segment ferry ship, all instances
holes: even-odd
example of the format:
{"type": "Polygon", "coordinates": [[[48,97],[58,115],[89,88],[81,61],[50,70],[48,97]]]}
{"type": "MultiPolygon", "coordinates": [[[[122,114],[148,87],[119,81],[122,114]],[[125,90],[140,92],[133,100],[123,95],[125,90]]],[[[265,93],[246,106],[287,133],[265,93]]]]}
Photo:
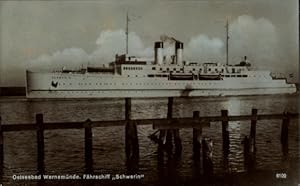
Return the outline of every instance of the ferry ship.
{"type": "Polygon", "coordinates": [[[175,54],[171,56],[171,60],[167,60],[163,53],[164,41],[155,42],[154,49],[154,60],[126,55],[116,55],[114,61],[105,66],[99,67],[88,67],[77,70],[73,70],[63,69],[59,71],[49,72],[40,72],[26,71],[26,93],[28,98],[107,98],[114,97],[118,98],[127,97],[182,97],[205,96],[225,96],[248,95],[285,94],[296,93],[296,85],[287,83],[286,79],[279,79],[272,77],[269,71],[252,70],[252,68],[246,57],[239,63],[235,65],[231,65],[216,63],[208,63],[188,62],[183,60],[183,43],[176,40],[175,45],[175,54]]]}
{"type": "Polygon", "coordinates": [[[245,55],[243,61],[235,65],[228,65],[228,41],[229,37],[228,30],[228,20],[226,24],[226,64],[190,62],[183,60],[183,51],[184,47],[183,43],[173,38],[171,38],[175,50],[174,55],[167,59],[164,53],[164,41],[155,42],[154,47],[154,59],[141,58],[128,55],[128,24],[129,20],[127,12],[126,25],[126,54],[122,55],[116,55],[114,61],[105,66],[99,67],[88,67],[77,70],[63,69],[59,71],[47,72],[35,72],[28,70],[26,72],[26,94],[27,98],[101,98],[146,97],[182,97],[205,96],[225,96],[248,95],[285,94],[296,93],[296,88],[295,84],[288,84],[285,78],[274,78],[269,71],[263,71],[253,70],[245,55]]]}

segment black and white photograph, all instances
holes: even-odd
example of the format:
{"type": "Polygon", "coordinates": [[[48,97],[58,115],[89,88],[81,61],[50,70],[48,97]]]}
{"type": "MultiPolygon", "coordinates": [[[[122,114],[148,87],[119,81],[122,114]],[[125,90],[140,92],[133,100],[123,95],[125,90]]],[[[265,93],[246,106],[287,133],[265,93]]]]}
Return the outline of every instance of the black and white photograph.
{"type": "Polygon", "coordinates": [[[0,0],[0,186],[15,185],[49,186],[56,185],[152,185],[188,186],[209,185],[277,185],[300,185],[299,72],[299,1],[295,0],[89,0],[44,0],[7,1],[0,0]]]}

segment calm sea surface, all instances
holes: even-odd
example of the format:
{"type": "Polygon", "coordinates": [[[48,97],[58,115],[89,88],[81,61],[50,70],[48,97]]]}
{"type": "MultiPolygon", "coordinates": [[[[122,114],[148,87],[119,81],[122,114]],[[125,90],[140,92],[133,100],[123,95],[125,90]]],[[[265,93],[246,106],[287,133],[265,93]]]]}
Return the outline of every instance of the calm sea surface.
{"type": "MultiPolygon", "coordinates": [[[[249,175],[250,179],[254,182],[258,179],[265,180],[279,185],[293,183],[300,183],[298,175],[300,164],[298,120],[291,120],[289,128],[289,140],[288,153],[283,153],[280,141],[281,120],[269,120],[257,122],[256,154],[255,175],[246,174],[247,170],[244,162],[243,147],[242,141],[245,135],[249,135],[250,122],[229,122],[230,142],[230,151],[227,159],[223,157],[221,126],[219,122],[211,123],[210,127],[203,128],[203,136],[211,138],[214,143],[213,157],[214,173],[217,178],[224,178],[224,175],[237,175],[238,178],[249,175]],[[282,182],[274,177],[277,172],[287,173],[289,182],[282,182]]],[[[72,100],[30,100],[18,98],[0,98],[0,114],[2,118],[2,124],[10,124],[31,123],[35,122],[35,113],[44,113],[44,122],[56,122],[83,121],[89,118],[93,120],[116,120],[124,118],[124,99],[72,100]]],[[[182,140],[183,149],[181,158],[174,160],[166,156],[164,162],[158,162],[157,153],[157,145],[146,136],[155,132],[150,124],[143,126],[138,126],[138,133],[140,148],[140,158],[138,164],[138,174],[144,174],[144,179],[140,180],[122,181],[103,180],[93,183],[101,185],[106,184],[163,185],[167,183],[171,185],[197,185],[201,183],[194,171],[194,163],[192,157],[192,129],[179,130],[182,140]]],[[[257,108],[259,114],[281,113],[285,111],[294,112],[299,112],[299,94],[289,96],[254,96],[232,97],[202,98],[174,98],[174,117],[192,117],[192,112],[198,110],[201,116],[216,116],[221,114],[221,109],[227,109],[230,115],[246,115],[251,114],[251,108],[257,108]]],[[[45,131],[45,164],[46,174],[75,174],[82,175],[84,171],[84,130],[57,130],[45,131]]],[[[2,183],[13,185],[23,184],[36,185],[34,181],[16,181],[12,179],[12,175],[25,175],[36,174],[36,135],[34,131],[4,133],[4,157],[5,165],[2,183]]],[[[93,153],[95,174],[127,174],[125,151],[125,132],[124,127],[93,128],[93,153]]],[[[165,118],[167,114],[167,97],[158,99],[132,99],[132,117],[137,119],[148,118],[165,118]]],[[[46,181],[44,185],[61,184],[75,184],[79,182],[57,181],[46,181]]]]}

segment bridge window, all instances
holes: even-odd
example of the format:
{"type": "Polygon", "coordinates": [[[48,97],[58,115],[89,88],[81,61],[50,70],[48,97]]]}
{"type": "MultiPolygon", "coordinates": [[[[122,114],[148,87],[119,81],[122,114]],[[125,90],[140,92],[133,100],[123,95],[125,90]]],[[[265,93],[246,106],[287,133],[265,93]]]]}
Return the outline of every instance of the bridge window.
{"type": "Polygon", "coordinates": [[[156,70],[156,67],[152,67],[152,70],[156,70]]]}

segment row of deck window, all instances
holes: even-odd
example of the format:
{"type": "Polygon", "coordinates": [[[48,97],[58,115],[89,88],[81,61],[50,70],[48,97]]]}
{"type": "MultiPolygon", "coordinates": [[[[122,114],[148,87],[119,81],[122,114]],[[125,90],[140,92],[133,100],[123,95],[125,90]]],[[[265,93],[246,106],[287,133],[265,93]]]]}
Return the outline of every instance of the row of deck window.
{"type": "Polygon", "coordinates": [[[143,68],[141,67],[123,67],[124,70],[143,70],[143,68]]]}
{"type": "Polygon", "coordinates": [[[52,79],[71,79],[71,77],[67,77],[59,76],[53,76],[52,79]]]}
{"type": "MultiPolygon", "coordinates": [[[[238,72],[239,72],[243,70],[244,69],[238,69],[233,68],[231,69],[233,74],[234,73],[235,73],[237,69],[237,73],[238,72]]],[[[223,67],[222,69],[219,69],[215,68],[214,70],[215,72],[219,72],[223,73],[224,71],[223,67]]],[[[177,69],[178,68],[173,68],[174,71],[178,70],[183,71],[183,68],[177,69]]],[[[211,72],[212,70],[212,68],[208,68],[208,71],[211,72]]],[[[169,71],[170,71],[170,68],[167,68],[164,70],[169,71]]],[[[194,71],[196,71],[196,69],[194,68],[189,72],[194,71]]],[[[152,70],[156,70],[156,67],[152,67],[152,70]]],[[[161,71],[164,69],[162,68],[158,69],[161,71]]],[[[199,71],[201,71],[204,69],[200,68],[199,71]]]]}
{"type": "MultiPolygon", "coordinates": [[[[121,83],[121,85],[188,85],[187,83],[181,82],[183,83],[174,83],[169,82],[165,83],[121,83]]],[[[193,83],[189,83],[189,84],[194,85],[208,85],[217,84],[215,83],[201,83],[197,82],[199,83],[191,82],[193,83]]],[[[116,83],[95,83],[95,85],[116,85],[116,83]]],[[[78,85],[92,85],[92,83],[78,83],[78,85]]],[[[59,85],[67,85],[64,83],[59,83],[59,85]]],[[[72,85],[72,83],[69,83],[69,85],[72,85]]]]}

